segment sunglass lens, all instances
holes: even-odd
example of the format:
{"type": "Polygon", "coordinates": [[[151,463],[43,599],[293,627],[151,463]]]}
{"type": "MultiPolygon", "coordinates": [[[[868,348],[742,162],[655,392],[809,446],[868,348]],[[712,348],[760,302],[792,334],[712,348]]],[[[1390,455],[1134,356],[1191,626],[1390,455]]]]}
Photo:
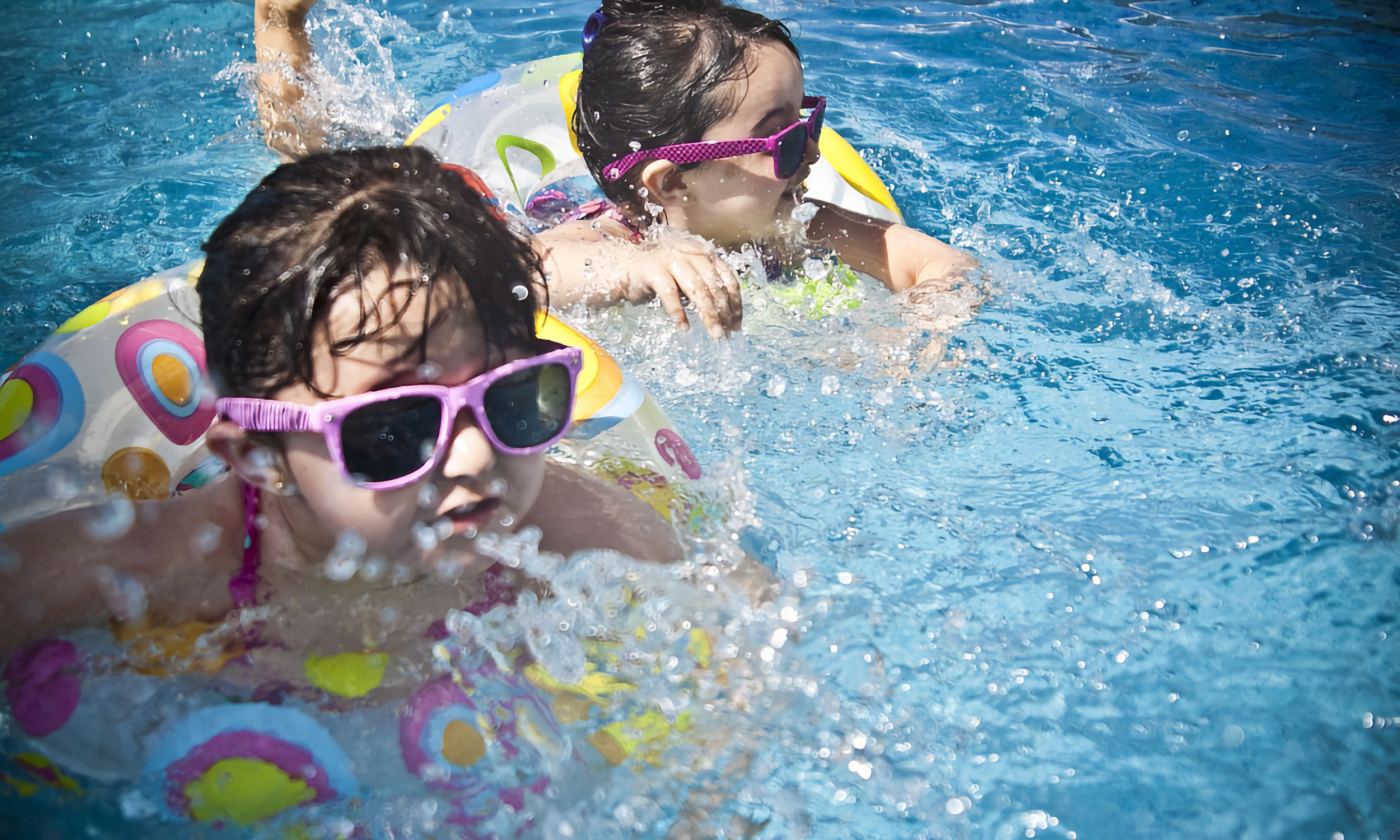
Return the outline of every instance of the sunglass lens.
{"type": "Polygon", "coordinates": [[[341,425],[341,444],[346,470],[359,480],[368,483],[390,481],[412,474],[432,458],[442,424],[443,407],[441,401],[432,397],[405,397],[362,407],[346,415],[341,425]]]}
{"type": "Polygon", "coordinates": [[[784,132],[778,142],[776,152],[778,163],[778,175],[782,178],[791,178],[801,166],[805,153],[807,134],[803,125],[797,125],[784,132]]]}
{"type": "Polygon", "coordinates": [[[813,141],[819,141],[824,124],[824,104],[817,107],[809,132],[813,141]]]}
{"type": "Polygon", "coordinates": [[[560,433],[570,420],[571,380],[568,368],[561,364],[551,363],[524,369],[493,383],[483,397],[485,413],[492,430],[501,444],[512,449],[528,449],[550,441],[560,433]]]}

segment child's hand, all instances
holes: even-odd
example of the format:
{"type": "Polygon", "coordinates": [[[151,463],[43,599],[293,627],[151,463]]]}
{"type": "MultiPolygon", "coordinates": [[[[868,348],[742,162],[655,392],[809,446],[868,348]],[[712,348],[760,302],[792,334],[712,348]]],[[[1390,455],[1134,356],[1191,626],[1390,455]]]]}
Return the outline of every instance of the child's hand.
{"type": "Polygon", "coordinates": [[[637,252],[629,260],[626,282],[621,291],[624,298],[633,303],[645,302],[657,296],[679,330],[688,332],[690,323],[685,311],[682,297],[688,298],[694,306],[710,336],[717,339],[742,329],[742,299],[737,279],[729,265],[719,258],[710,244],[698,240],[682,240],[660,244],[637,252]]]}
{"type": "MultiPolygon", "coordinates": [[[[263,125],[265,142],[287,162],[325,148],[324,127],[307,119],[302,106],[305,92],[297,80],[276,69],[260,73],[257,78],[259,115],[263,125]]],[[[284,62],[297,76],[305,77],[312,63],[312,46],[305,29],[305,17],[318,0],[255,0],[254,40],[257,62],[273,67],[284,62]]]]}
{"type": "Polygon", "coordinates": [[[255,15],[265,20],[269,18],[275,23],[285,25],[289,22],[299,26],[306,15],[318,0],[255,0],[255,15]]]}

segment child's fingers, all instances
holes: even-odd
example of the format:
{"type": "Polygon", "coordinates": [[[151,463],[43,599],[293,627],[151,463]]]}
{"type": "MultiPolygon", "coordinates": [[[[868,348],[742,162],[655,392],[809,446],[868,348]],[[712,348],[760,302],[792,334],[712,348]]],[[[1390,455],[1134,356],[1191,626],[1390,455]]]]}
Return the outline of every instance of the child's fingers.
{"type": "Polygon", "coordinates": [[[677,284],[690,300],[711,337],[716,339],[725,337],[726,333],[725,322],[722,318],[711,291],[710,284],[698,268],[706,267],[706,261],[697,266],[696,261],[678,258],[671,261],[670,268],[677,284]]]}
{"type": "Polygon", "coordinates": [[[742,329],[743,306],[741,290],[737,278],[732,269],[727,263],[719,259],[713,259],[712,264],[717,280],[716,286],[717,292],[716,297],[723,299],[729,314],[726,320],[726,325],[731,333],[742,329]]]}
{"type": "Polygon", "coordinates": [[[736,330],[734,306],[729,294],[720,277],[717,266],[710,260],[700,266],[701,275],[714,304],[719,323],[726,333],[736,330]]]}
{"type": "Polygon", "coordinates": [[[649,284],[679,332],[688,332],[690,325],[681,298],[681,292],[676,283],[671,277],[663,275],[648,277],[649,284]]]}

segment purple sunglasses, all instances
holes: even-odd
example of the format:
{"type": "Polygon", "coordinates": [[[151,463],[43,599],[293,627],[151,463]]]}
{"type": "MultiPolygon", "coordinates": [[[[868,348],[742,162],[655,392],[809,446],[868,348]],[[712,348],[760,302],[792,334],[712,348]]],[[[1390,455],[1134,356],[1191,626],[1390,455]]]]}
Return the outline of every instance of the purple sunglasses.
{"type": "Polygon", "coordinates": [[[808,117],[769,137],[729,141],[715,141],[688,143],[634,152],[608,165],[603,173],[610,182],[619,179],[636,164],[645,160],[661,159],[680,164],[694,163],[766,152],[772,154],[775,177],[783,181],[793,177],[802,166],[807,140],[818,141],[821,133],[826,101],[825,97],[803,97],[801,109],[812,109],[808,117]]]}
{"type": "Polygon", "coordinates": [[[470,407],[477,424],[498,452],[525,456],[543,451],[565,436],[572,416],[577,377],[583,363],[580,349],[540,340],[549,350],[539,355],[507,363],[454,387],[426,384],[390,388],[307,406],[288,402],[250,398],[223,398],[214,404],[221,415],[247,431],[268,432],[308,431],[321,433],[338,468],[351,481],[370,490],[392,490],[410,485],[431,471],[445,455],[459,410],[470,407]]]}

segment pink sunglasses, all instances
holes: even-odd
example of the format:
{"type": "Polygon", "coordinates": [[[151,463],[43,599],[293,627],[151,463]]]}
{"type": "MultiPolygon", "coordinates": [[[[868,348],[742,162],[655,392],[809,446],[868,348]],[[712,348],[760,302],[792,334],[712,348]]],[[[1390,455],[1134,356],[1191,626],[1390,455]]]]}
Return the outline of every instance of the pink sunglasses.
{"type": "Polygon", "coordinates": [[[659,159],[679,164],[694,163],[766,152],[772,155],[775,177],[783,181],[793,177],[802,166],[807,140],[818,141],[822,130],[826,98],[822,97],[803,97],[801,109],[812,109],[808,117],[769,137],[729,141],[715,141],[688,143],[634,152],[608,165],[603,173],[608,180],[615,181],[640,161],[659,159]]]}
{"type": "Polygon", "coordinates": [[[249,432],[321,432],[337,468],[351,481],[370,490],[391,490],[408,486],[430,472],[445,456],[459,410],[468,408],[495,450],[512,455],[529,455],[544,451],[565,436],[571,419],[582,356],[580,349],[541,340],[551,351],[504,364],[455,387],[427,384],[390,388],[308,406],[280,401],[249,398],[223,398],[214,403],[221,415],[249,432]]]}

